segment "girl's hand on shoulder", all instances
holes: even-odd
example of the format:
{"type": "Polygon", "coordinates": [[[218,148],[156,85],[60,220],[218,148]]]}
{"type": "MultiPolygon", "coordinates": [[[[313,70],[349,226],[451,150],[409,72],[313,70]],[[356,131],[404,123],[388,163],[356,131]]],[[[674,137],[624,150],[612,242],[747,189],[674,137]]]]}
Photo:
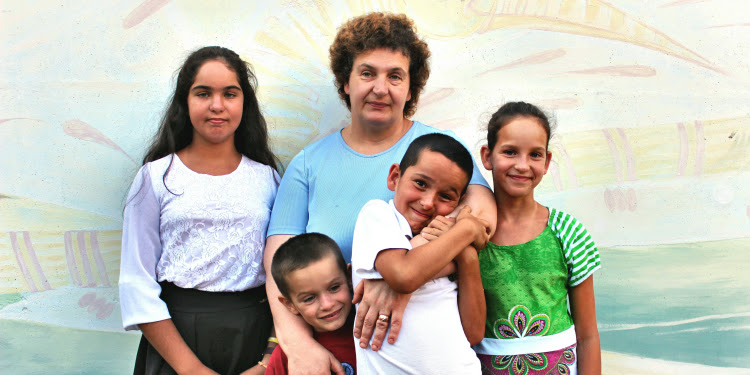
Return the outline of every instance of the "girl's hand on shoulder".
{"type": "Polygon", "coordinates": [[[456,225],[460,224],[467,227],[471,234],[472,240],[471,245],[478,251],[484,248],[487,244],[489,240],[490,227],[489,223],[472,215],[471,212],[471,207],[466,206],[461,209],[456,218],[456,225]]]}
{"type": "Polygon", "coordinates": [[[453,227],[455,224],[455,219],[442,216],[436,216],[421,232],[421,236],[427,240],[427,241],[431,241],[436,239],[453,227]]]}

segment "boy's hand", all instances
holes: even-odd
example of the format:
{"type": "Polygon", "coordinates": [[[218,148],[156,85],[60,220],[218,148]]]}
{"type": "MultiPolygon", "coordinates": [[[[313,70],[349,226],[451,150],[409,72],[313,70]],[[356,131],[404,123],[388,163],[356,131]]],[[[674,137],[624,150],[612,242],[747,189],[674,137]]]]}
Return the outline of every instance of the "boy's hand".
{"type": "Polygon", "coordinates": [[[467,206],[464,206],[457,215],[456,220],[456,224],[460,223],[469,227],[471,231],[473,239],[472,242],[472,246],[478,251],[484,248],[487,244],[489,240],[490,226],[486,221],[478,218],[471,215],[471,207],[467,206]]]}
{"type": "Polygon", "coordinates": [[[444,233],[448,231],[455,223],[455,219],[442,216],[436,216],[426,227],[422,229],[421,234],[427,241],[431,241],[438,238],[444,233]]]}

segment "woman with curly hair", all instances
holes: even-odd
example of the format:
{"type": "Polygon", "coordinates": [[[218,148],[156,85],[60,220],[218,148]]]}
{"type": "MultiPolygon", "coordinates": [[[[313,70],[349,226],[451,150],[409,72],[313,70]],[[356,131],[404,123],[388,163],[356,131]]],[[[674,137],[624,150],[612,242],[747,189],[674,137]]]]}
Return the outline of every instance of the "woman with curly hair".
{"type": "MultiPolygon", "coordinates": [[[[427,133],[445,133],[455,137],[452,132],[440,130],[410,119],[416,110],[419,97],[430,74],[428,63],[430,53],[427,45],[417,34],[413,22],[403,14],[370,13],[350,20],[341,26],[330,49],[330,63],[339,95],[351,112],[351,125],[304,148],[290,163],[282,180],[269,227],[264,266],[269,270],[273,255],[278,247],[289,238],[300,233],[319,232],[328,235],[338,243],[346,261],[351,262],[353,230],[357,215],[364,204],[373,199],[390,200],[393,194],[386,185],[386,176],[391,165],[400,161],[412,140],[427,133]]],[[[365,348],[371,343],[372,350],[379,350],[387,331],[389,344],[396,341],[402,321],[403,313],[410,296],[395,293],[381,280],[365,280],[355,292],[355,300],[361,299],[354,332],[360,339],[360,347],[365,348]]],[[[277,301],[279,293],[277,286],[269,279],[267,289],[279,340],[289,359],[290,374],[328,374],[331,370],[343,374],[340,364],[312,338],[309,327],[298,317],[291,314],[277,301]]],[[[473,176],[463,203],[472,207],[472,212],[494,226],[496,220],[492,193],[475,164],[473,176]]]]}

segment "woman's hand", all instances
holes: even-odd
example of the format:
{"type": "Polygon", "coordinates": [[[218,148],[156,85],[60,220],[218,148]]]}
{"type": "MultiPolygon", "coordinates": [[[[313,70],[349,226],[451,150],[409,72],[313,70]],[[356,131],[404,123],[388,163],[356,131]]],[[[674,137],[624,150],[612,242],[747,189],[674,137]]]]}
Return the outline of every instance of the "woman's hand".
{"type": "Polygon", "coordinates": [[[356,286],[354,293],[354,303],[360,303],[357,312],[354,329],[354,336],[360,339],[360,348],[366,348],[372,337],[371,347],[373,351],[379,350],[390,324],[390,332],[388,336],[388,343],[393,344],[396,340],[400,331],[404,312],[411,295],[397,293],[390,288],[384,280],[380,279],[373,280],[365,279],[356,286]],[[388,320],[382,321],[377,318],[381,315],[388,316],[388,320]]]}

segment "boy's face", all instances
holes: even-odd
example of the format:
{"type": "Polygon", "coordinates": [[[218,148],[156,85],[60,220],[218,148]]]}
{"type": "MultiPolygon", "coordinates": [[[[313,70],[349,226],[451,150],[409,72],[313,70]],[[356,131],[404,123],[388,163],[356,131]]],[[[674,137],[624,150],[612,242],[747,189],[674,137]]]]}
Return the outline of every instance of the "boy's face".
{"type": "Polygon", "coordinates": [[[463,190],[468,182],[468,176],[457,164],[441,154],[424,148],[420,154],[416,164],[401,172],[398,164],[393,164],[390,169],[388,177],[388,188],[394,192],[394,204],[396,208],[408,221],[413,234],[417,234],[434,218],[439,215],[445,216],[449,214],[457,207],[463,190]]]}
{"type": "Polygon", "coordinates": [[[279,299],[289,311],[300,316],[318,332],[328,332],[341,328],[345,323],[351,310],[352,304],[349,283],[346,275],[338,266],[334,256],[329,255],[305,267],[289,273],[286,277],[289,288],[289,300],[280,295],[279,299]]]}

